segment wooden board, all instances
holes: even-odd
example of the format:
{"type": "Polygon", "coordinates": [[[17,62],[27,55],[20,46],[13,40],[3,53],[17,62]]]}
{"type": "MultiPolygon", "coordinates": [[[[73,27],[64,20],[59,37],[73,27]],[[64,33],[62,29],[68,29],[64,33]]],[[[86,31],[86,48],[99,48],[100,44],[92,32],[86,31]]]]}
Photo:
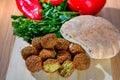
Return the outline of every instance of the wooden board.
{"type": "MultiPolygon", "coordinates": [[[[15,36],[13,36],[13,33],[11,23],[11,15],[19,15],[21,14],[17,7],[16,6],[15,0],[0,0],[0,80],[6,80],[6,75],[8,76],[7,72],[9,64],[10,60],[10,59],[13,55],[13,52],[11,52],[13,49],[14,42],[15,40],[15,36]]],[[[99,14],[101,16],[105,18],[114,24],[119,30],[120,32],[120,0],[107,0],[107,2],[105,6],[99,14]]],[[[118,55],[111,59],[112,72],[113,80],[120,80],[120,52],[118,55]]],[[[14,77],[17,75],[15,74],[11,74],[12,76],[10,77],[14,77]]],[[[20,80],[18,79],[10,79],[13,80],[20,80]]],[[[21,75],[24,77],[25,79],[25,75],[21,75]]],[[[14,60],[17,59],[16,57],[14,60]]],[[[16,55],[18,53],[17,51],[16,55]]],[[[19,62],[18,62],[19,64],[21,63],[19,62]]],[[[21,79],[22,80],[22,76],[21,79]]]]}
{"type": "Polygon", "coordinates": [[[27,69],[25,65],[25,64],[24,60],[23,60],[20,52],[22,48],[25,48],[23,47],[30,45],[28,44],[20,38],[17,37],[15,42],[11,58],[7,74],[6,79],[7,80],[112,80],[111,64],[111,60],[110,59],[102,60],[97,60],[91,59],[91,65],[89,69],[88,70],[80,71],[75,70],[72,75],[68,78],[64,78],[60,76],[59,75],[57,72],[53,73],[47,73],[43,71],[41,71],[38,73],[31,74],[27,69]],[[33,75],[35,75],[36,79],[32,76],[33,75]]]}

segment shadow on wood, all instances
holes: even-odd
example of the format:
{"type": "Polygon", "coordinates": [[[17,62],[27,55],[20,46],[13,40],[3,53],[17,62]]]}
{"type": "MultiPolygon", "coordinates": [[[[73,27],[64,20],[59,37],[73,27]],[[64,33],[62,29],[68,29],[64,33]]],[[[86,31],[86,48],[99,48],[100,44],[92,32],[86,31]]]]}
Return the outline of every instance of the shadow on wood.
{"type": "Polygon", "coordinates": [[[116,26],[119,31],[120,31],[120,9],[112,8],[107,7],[103,9],[98,15],[103,17],[110,21],[111,22],[116,26]]]}

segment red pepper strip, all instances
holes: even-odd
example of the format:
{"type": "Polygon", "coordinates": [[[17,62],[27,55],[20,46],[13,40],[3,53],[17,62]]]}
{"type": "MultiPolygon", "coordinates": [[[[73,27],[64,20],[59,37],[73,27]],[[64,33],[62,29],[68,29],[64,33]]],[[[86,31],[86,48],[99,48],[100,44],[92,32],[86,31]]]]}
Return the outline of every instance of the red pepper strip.
{"type": "Polygon", "coordinates": [[[26,17],[31,19],[32,20],[41,20],[42,18],[42,13],[41,15],[40,10],[42,10],[42,7],[38,0],[16,0],[16,3],[18,8],[26,17]]]}

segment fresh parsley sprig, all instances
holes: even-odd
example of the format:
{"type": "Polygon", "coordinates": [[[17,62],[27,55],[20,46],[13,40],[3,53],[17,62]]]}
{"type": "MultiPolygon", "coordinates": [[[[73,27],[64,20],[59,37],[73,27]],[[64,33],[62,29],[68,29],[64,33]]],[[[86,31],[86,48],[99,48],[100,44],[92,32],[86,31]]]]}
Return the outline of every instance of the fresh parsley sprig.
{"type": "Polygon", "coordinates": [[[67,0],[64,1],[64,2],[57,6],[53,6],[49,3],[42,3],[43,10],[39,11],[42,13],[43,17],[41,21],[35,20],[31,20],[22,15],[23,16],[18,16],[14,15],[10,17],[14,20],[12,22],[13,30],[13,34],[23,38],[26,41],[30,43],[31,43],[31,40],[36,37],[41,37],[45,35],[46,34],[52,33],[56,33],[57,37],[61,37],[61,35],[59,31],[62,25],[63,24],[70,19],[78,15],[78,13],[76,12],[72,12],[68,10],[67,9],[67,0]]]}

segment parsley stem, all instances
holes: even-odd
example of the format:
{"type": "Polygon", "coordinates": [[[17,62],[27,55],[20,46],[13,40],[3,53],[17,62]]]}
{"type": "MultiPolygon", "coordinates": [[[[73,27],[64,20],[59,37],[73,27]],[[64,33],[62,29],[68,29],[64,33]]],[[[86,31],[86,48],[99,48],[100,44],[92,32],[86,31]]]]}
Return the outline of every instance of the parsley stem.
{"type": "Polygon", "coordinates": [[[67,5],[68,0],[65,0],[64,4],[65,3],[64,7],[64,11],[66,11],[67,5]]]}
{"type": "Polygon", "coordinates": [[[62,11],[64,12],[57,12],[60,14],[69,14],[78,15],[80,13],[76,12],[66,12],[62,11]]]}

